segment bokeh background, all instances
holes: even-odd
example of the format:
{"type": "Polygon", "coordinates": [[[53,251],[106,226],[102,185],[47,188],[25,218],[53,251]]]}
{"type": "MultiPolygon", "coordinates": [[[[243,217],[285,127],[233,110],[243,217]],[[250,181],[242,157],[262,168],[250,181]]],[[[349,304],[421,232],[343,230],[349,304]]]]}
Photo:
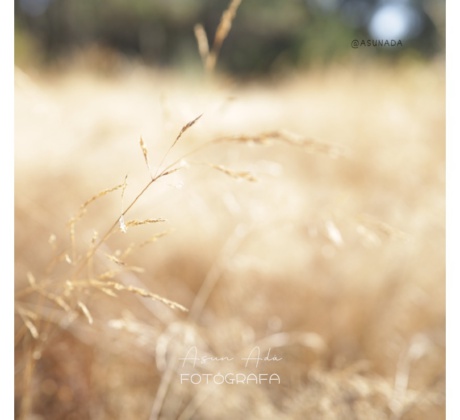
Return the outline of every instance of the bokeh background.
{"type": "Polygon", "coordinates": [[[210,44],[229,1],[138,0],[105,2],[81,0],[23,0],[15,2],[15,411],[17,419],[347,419],[445,419],[445,5],[443,1],[288,0],[242,0],[220,50],[214,72],[205,71],[193,29],[201,23],[210,44]],[[181,373],[208,375],[277,373],[281,384],[180,383],[181,373]],[[208,357],[231,357],[235,360],[184,367],[179,361],[191,348],[208,357]],[[241,360],[255,347],[283,359],[248,369],[241,360]],[[402,46],[352,48],[352,40],[401,40],[402,46]],[[149,183],[153,176],[169,165],[178,170],[149,183]],[[190,312],[182,312],[162,298],[181,304],[190,312]],[[120,213],[134,203],[120,223],[120,213]]]}
{"type": "MultiPolygon", "coordinates": [[[[402,40],[403,48],[368,48],[365,53],[371,58],[384,55],[390,58],[410,57],[428,59],[443,53],[445,46],[445,2],[433,0],[326,0],[246,0],[238,15],[238,26],[229,35],[220,59],[220,67],[233,74],[250,75],[273,74],[292,67],[306,67],[319,63],[325,64],[352,58],[354,53],[350,46],[352,39],[402,40]]],[[[77,51],[93,46],[116,51],[146,64],[161,67],[176,66],[185,67],[189,70],[201,66],[192,30],[196,23],[202,23],[208,34],[213,34],[222,12],[227,4],[225,0],[184,2],[180,0],[160,1],[137,0],[133,2],[117,1],[105,3],[88,0],[17,0],[15,4],[16,60],[33,60],[47,65],[68,56],[77,51]]]]}

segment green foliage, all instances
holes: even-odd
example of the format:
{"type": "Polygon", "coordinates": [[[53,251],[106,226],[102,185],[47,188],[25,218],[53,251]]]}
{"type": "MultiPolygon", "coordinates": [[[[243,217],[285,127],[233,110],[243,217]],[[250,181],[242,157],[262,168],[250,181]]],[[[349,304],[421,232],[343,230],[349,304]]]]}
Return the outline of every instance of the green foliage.
{"type": "MultiPolygon", "coordinates": [[[[36,17],[29,16],[20,7],[16,5],[16,17],[21,29],[17,32],[18,52],[24,57],[32,51],[41,51],[46,59],[52,61],[72,52],[96,44],[131,57],[136,57],[152,66],[196,66],[200,59],[194,36],[194,26],[198,23],[202,24],[211,43],[223,12],[229,4],[228,0],[205,1],[161,0],[152,1],[142,0],[113,0],[109,3],[91,0],[53,0],[44,14],[36,17]]],[[[315,64],[327,64],[337,59],[354,55],[373,56],[381,53],[394,56],[405,55],[410,48],[379,50],[363,49],[358,52],[350,47],[351,40],[364,38],[357,29],[347,26],[339,12],[327,13],[318,9],[312,9],[304,0],[244,0],[238,10],[231,33],[223,44],[218,65],[220,69],[237,74],[266,74],[280,69],[315,64]]],[[[422,56],[424,50],[418,46],[422,56]]]]}

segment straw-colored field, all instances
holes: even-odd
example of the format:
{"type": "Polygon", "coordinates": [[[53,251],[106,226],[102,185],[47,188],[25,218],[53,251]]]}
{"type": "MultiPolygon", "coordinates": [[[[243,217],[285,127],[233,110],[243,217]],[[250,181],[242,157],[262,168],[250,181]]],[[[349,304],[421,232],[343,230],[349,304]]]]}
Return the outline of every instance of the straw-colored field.
{"type": "Polygon", "coordinates": [[[403,66],[339,67],[297,75],[275,81],[245,84],[217,78],[211,81],[178,73],[164,74],[132,65],[118,75],[95,75],[82,70],[42,75],[16,71],[15,125],[16,134],[16,397],[17,419],[57,419],[443,419],[445,414],[445,258],[444,179],[445,146],[444,69],[441,64],[407,64],[403,66]],[[156,295],[187,308],[188,312],[158,299],[156,295]],[[203,114],[192,126],[186,124],[203,114]]]}

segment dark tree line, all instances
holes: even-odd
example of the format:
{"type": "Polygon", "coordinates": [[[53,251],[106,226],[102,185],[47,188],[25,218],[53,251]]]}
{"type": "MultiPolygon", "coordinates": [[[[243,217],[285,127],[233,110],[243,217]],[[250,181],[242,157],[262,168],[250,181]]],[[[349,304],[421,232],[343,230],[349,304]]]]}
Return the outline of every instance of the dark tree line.
{"type": "MultiPolygon", "coordinates": [[[[40,49],[45,61],[51,61],[78,48],[96,44],[111,48],[128,56],[140,58],[144,62],[158,66],[166,66],[199,59],[193,28],[196,23],[202,23],[209,37],[213,36],[223,10],[228,6],[228,0],[113,0],[109,1],[93,0],[15,0],[16,33],[26,33],[40,49]]],[[[232,29],[222,48],[219,66],[236,73],[267,73],[284,66],[307,66],[313,62],[325,63],[353,53],[349,43],[354,39],[367,39],[369,35],[369,22],[380,3],[376,1],[339,0],[327,3],[335,7],[325,8],[322,2],[314,0],[243,0],[232,29]]],[[[409,53],[421,57],[430,57],[444,50],[444,1],[413,1],[412,8],[419,14],[422,24],[418,34],[403,41],[404,48],[394,49],[367,49],[366,54],[398,56],[409,53]]]]}

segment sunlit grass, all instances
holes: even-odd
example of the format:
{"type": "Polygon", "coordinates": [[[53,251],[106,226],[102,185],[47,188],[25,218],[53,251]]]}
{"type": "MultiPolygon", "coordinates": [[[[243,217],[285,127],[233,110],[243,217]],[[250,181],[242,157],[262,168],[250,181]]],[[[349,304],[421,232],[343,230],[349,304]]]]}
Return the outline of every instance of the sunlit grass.
{"type": "Polygon", "coordinates": [[[16,398],[18,417],[123,419],[130,418],[286,418],[439,419],[444,417],[444,289],[444,191],[445,129],[443,66],[434,63],[424,67],[414,64],[399,67],[333,68],[327,71],[298,74],[276,83],[241,84],[217,77],[212,81],[163,74],[134,65],[123,73],[105,78],[77,69],[57,75],[30,75],[18,69],[16,76],[16,358],[16,398]],[[255,347],[283,359],[252,369],[250,373],[277,373],[281,383],[214,385],[181,383],[180,373],[218,374],[248,372],[242,359],[255,347]],[[191,369],[179,362],[193,346],[201,356],[234,358],[191,369]]]}

